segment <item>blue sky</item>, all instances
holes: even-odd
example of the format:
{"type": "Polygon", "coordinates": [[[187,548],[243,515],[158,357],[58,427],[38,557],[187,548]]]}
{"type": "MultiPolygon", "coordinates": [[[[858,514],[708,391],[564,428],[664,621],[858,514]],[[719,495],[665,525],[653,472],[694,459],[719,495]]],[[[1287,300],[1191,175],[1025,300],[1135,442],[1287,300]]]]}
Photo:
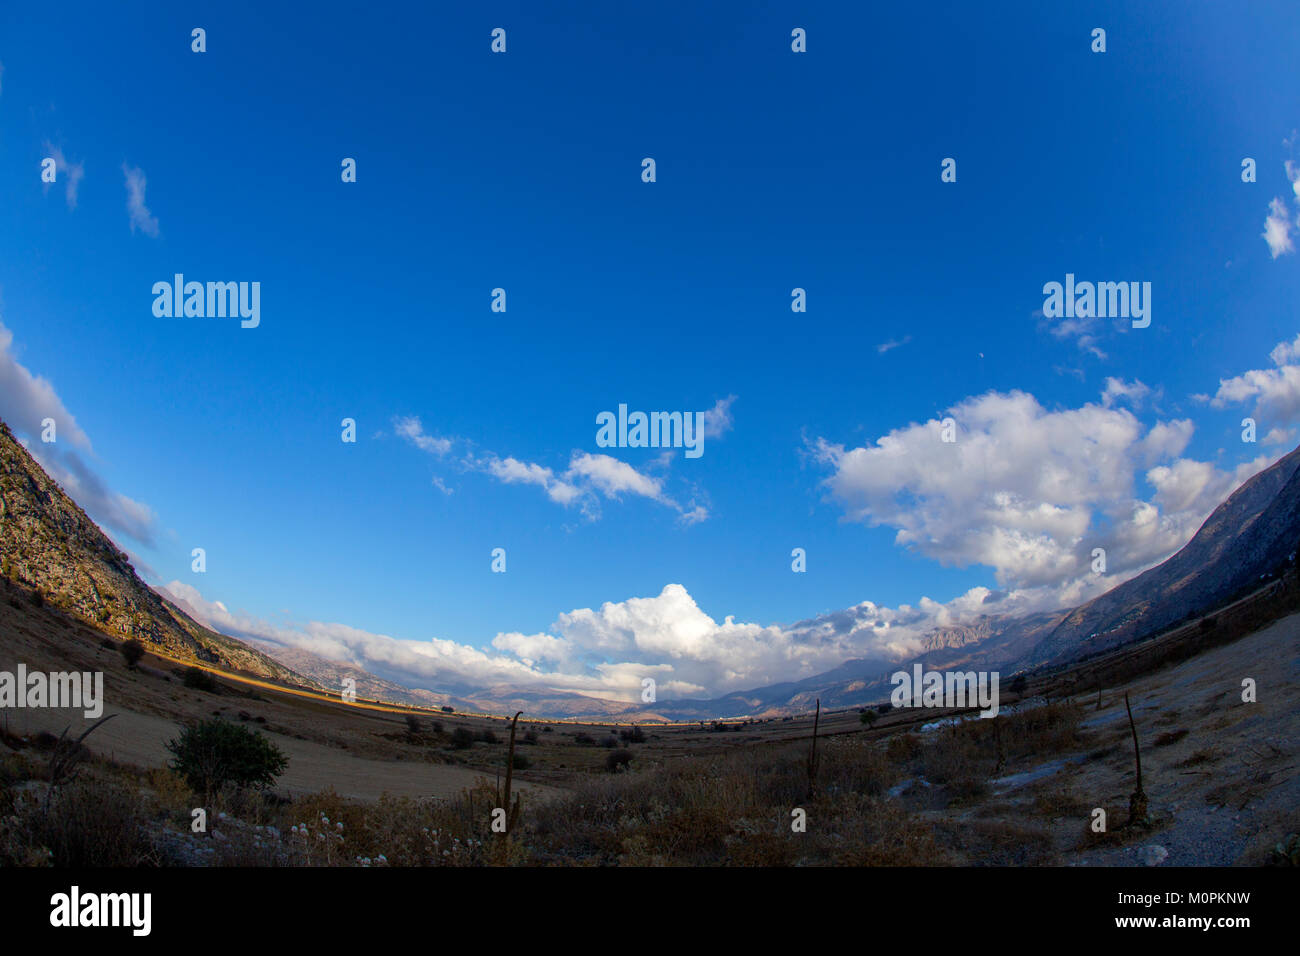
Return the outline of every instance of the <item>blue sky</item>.
{"type": "Polygon", "coordinates": [[[1078,563],[1099,543],[1109,550],[1112,584],[1174,550],[1235,484],[1300,441],[1297,293],[1300,8],[1263,2],[1240,5],[1002,4],[867,12],[856,5],[511,4],[440,10],[320,5],[311,16],[249,4],[8,5],[0,15],[0,320],[6,330],[0,413],[70,488],[144,570],[218,625],[335,653],[422,681],[509,679],[617,696],[652,671],[689,697],[808,674],[850,656],[897,651],[924,623],[982,602],[980,587],[1022,594],[1024,609],[1088,597],[1103,585],[1078,563]],[[595,416],[622,403],[639,410],[720,411],[701,458],[595,446],[595,416]],[[1043,319],[1043,286],[1065,278],[1152,283],[1152,325],[1043,319]],[[154,317],[151,286],[178,273],[197,281],[260,281],[262,321],[154,317]],[[869,622],[812,634],[791,624],[874,601],[869,622]],[[60,447],[39,448],[39,408],[61,421],[60,447]],[[946,459],[934,423],[956,411],[960,434],[946,459]],[[41,183],[40,160],[58,155],[58,182],[41,183]],[[1243,416],[1258,416],[1258,443],[1241,441],[1243,416]],[[490,572],[492,548],[507,549],[507,574],[490,572]],[[190,572],[191,548],[207,550],[207,573],[190,572]],[[791,572],[791,548],[807,549],[808,572],[791,572]],[[357,159],[357,183],[340,181],[342,158],[357,159]],[[342,418],[358,422],[358,442],[340,442],[342,418]],[[944,157],[957,159],[957,182],[939,181],[944,157]],[[490,52],[492,28],[507,30],[506,53],[490,52]],[[791,52],[792,28],[807,30],[807,53],[791,52]],[[191,52],[191,28],[206,29],[207,52],[191,52]],[[1257,183],[1241,182],[1242,158],[1256,159],[1257,183]],[[430,639],[454,642],[424,668],[430,639]],[[793,288],[807,290],[807,313],[791,312],[793,288]],[[642,158],[656,159],[657,182],[641,182],[642,158]],[[1091,52],[1093,27],[1106,29],[1106,53],[1091,52]],[[507,312],[489,310],[496,287],[507,290],[507,312]],[[727,615],[749,629],[720,634],[727,615]]]}

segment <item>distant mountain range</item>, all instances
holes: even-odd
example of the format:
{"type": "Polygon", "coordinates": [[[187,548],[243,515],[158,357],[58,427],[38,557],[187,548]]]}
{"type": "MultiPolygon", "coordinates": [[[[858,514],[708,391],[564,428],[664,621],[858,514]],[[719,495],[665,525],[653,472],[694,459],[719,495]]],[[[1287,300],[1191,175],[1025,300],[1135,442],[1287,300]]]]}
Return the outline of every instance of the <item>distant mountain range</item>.
{"type": "Polygon", "coordinates": [[[620,720],[671,719],[654,710],[630,710],[627,702],[587,697],[579,694],[556,692],[529,692],[507,687],[490,687],[451,693],[408,687],[376,675],[352,664],[334,661],[303,649],[286,647],[262,640],[243,638],[245,642],[331,691],[337,693],[344,678],[353,678],[358,698],[399,703],[434,709],[449,706],[459,713],[511,714],[521,710],[530,716],[539,717],[608,720],[617,715],[620,720]]]}
{"type": "Polygon", "coordinates": [[[819,698],[824,709],[859,706],[888,698],[890,674],[919,662],[928,670],[997,670],[1006,673],[1065,662],[1149,636],[1209,612],[1262,583],[1293,559],[1300,542],[1300,448],[1247,481],[1212,513],[1188,544],[1171,558],[1077,608],[1018,616],[984,615],[960,624],[937,627],[924,636],[924,651],[908,659],[854,659],[816,676],[707,700],[674,700],[643,706],[561,692],[531,692],[508,687],[413,689],[363,670],[304,651],[246,638],[236,639],[208,629],[141,581],[127,558],[39,466],[0,421],[0,575],[38,591],[51,604],[119,638],[136,638],[174,657],[220,665],[254,675],[338,692],[344,677],[354,678],[358,697],[460,711],[506,714],[521,710],[533,717],[594,720],[700,720],[738,716],[778,716],[809,711],[819,698]]]}
{"type": "Polygon", "coordinates": [[[857,706],[884,700],[892,689],[890,674],[920,662],[926,670],[1009,670],[1065,619],[1066,610],[1020,616],[984,615],[965,623],[934,628],[923,640],[927,648],[922,654],[895,661],[852,660],[828,671],[796,682],[773,685],[704,702],[701,712],[686,714],[684,719],[694,719],[708,712],[770,716],[811,711],[819,698],[824,709],[857,706]]]}
{"type": "Polygon", "coordinates": [[[1191,540],[1171,558],[1077,608],[1022,616],[983,616],[959,625],[936,628],[926,636],[927,649],[919,655],[894,662],[850,661],[822,674],[793,683],[779,684],[709,701],[675,701],[671,712],[687,719],[708,714],[779,714],[809,711],[818,697],[824,707],[858,706],[885,699],[892,688],[888,675],[920,663],[928,670],[996,670],[1008,674],[1045,665],[1056,665],[1156,634],[1188,619],[1201,616],[1262,584],[1293,559],[1300,542],[1300,449],[1296,449],[1247,481],[1212,513],[1191,540]]]}

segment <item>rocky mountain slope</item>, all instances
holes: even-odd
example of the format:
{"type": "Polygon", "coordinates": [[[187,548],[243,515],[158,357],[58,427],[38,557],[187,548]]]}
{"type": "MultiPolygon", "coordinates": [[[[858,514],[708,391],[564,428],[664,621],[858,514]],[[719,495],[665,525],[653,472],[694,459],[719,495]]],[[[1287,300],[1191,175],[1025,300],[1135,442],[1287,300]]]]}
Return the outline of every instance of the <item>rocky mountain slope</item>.
{"type": "Polygon", "coordinates": [[[716,699],[665,703],[660,707],[674,719],[694,719],[715,716],[780,715],[810,711],[819,698],[823,708],[858,706],[886,699],[891,689],[888,675],[920,663],[927,670],[998,670],[1006,673],[1065,663],[1160,633],[1179,623],[1206,614],[1261,585],[1294,558],[1300,543],[1300,448],[1245,482],[1209,517],[1188,544],[1168,560],[1079,607],[1019,617],[989,615],[929,632],[924,653],[901,661],[855,660],[804,680],[764,687],[716,699]]]}
{"type": "Polygon", "coordinates": [[[1155,634],[1185,620],[1203,615],[1260,585],[1292,560],[1300,542],[1300,448],[1248,480],[1213,512],[1187,545],[1168,560],[1073,610],[1023,661],[1028,665],[1062,663],[1155,634]]]}
{"type": "Polygon", "coordinates": [[[138,577],[127,556],[42,469],[4,423],[0,421],[0,575],[39,594],[43,601],[117,638],[137,640],[165,654],[183,660],[219,665],[259,676],[298,684],[309,683],[285,666],[235,640],[204,627],[157,594],[138,577]]]}

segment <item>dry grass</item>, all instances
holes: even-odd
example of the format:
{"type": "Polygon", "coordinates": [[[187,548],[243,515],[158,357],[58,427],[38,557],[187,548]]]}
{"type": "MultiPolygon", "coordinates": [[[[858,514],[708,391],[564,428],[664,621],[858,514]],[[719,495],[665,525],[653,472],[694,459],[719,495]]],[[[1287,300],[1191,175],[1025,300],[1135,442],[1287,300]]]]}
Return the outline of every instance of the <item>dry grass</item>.
{"type": "Polygon", "coordinates": [[[1057,786],[1041,790],[1034,795],[1034,809],[1037,814],[1051,818],[1074,817],[1083,818],[1094,808],[1090,803],[1069,789],[1057,786]]]}
{"type": "Polygon", "coordinates": [[[111,782],[81,779],[59,789],[51,795],[48,808],[34,789],[16,798],[9,824],[4,852],[11,863],[45,862],[56,867],[135,867],[156,865],[161,861],[150,834],[152,822],[139,793],[111,782]]]}
{"type": "Polygon", "coordinates": [[[936,828],[953,850],[961,855],[957,862],[963,865],[1011,866],[1033,866],[1050,865],[1057,861],[1049,831],[1043,826],[1004,820],[979,820],[961,827],[950,821],[940,822],[936,828]]]}

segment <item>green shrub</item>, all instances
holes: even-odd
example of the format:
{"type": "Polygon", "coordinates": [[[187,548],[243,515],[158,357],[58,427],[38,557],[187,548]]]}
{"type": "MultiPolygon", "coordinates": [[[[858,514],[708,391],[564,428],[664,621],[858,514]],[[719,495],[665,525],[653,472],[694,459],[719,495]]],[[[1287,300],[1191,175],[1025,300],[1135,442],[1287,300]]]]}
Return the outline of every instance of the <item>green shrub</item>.
{"type": "Polygon", "coordinates": [[[616,772],[629,766],[633,758],[632,751],[625,749],[619,749],[611,752],[606,759],[606,769],[611,772],[616,772]]]}
{"type": "Polygon", "coordinates": [[[460,750],[471,748],[476,739],[474,732],[468,728],[464,727],[456,727],[453,731],[451,737],[451,741],[454,748],[460,750]]]}
{"type": "Polygon", "coordinates": [[[179,738],[166,742],[167,749],[174,755],[170,767],[183,777],[194,791],[207,799],[226,784],[233,784],[238,788],[262,789],[273,785],[276,777],[287,767],[288,758],[267,738],[238,724],[215,718],[186,727],[179,738]]]}
{"type": "Polygon", "coordinates": [[[190,666],[183,673],[183,685],[188,688],[208,692],[217,692],[220,688],[213,676],[199,667],[190,666]]]}
{"type": "Polygon", "coordinates": [[[144,646],[137,640],[132,639],[124,643],[120,647],[120,651],[128,667],[134,669],[144,655],[145,651],[144,646]]]}

